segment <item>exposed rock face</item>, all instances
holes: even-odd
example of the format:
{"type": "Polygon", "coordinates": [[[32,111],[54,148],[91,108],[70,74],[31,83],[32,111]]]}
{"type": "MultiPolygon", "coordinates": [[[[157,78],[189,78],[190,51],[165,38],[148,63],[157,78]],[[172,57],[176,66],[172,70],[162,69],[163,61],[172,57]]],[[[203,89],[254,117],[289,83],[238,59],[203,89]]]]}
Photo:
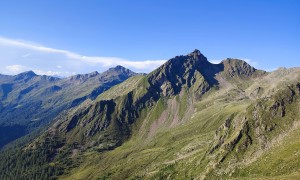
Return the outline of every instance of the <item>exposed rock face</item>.
{"type": "Polygon", "coordinates": [[[258,99],[256,103],[247,108],[247,112],[242,114],[244,116],[232,116],[233,120],[230,118],[226,120],[223,126],[222,126],[216,131],[214,143],[209,151],[208,160],[211,156],[211,161],[215,164],[219,164],[223,163],[224,169],[229,169],[229,171],[218,172],[217,170],[209,173],[216,174],[225,174],[240,166],[244,166],[258,159],[262,154],[270,149],[280,139],[293,130],[294,125],[298,120],[294,118],[299,116],[299,112],[297,112],[300,106],[299,99],[300,101],[299,83],[297,83],[286,87],[280,90],[267,99],[258,99]],[[218,158],[214,158],[217,154],[218,158]],[[235,165],[231,163],[235,161],[235,165]]]}
{"type": "Polygon", "coordinates": [[[246,62],[241,60],[228,58],[228,59],[222,61],[222,63],[224,66],[224,71],[227,72],[232,78],[235,75],[241,75],[248,76],[248,77],[252,75],[256,70],[255,68],[251,66],[247,63],[246,62]]]}
{"type": "Polygon", "coordinates": [[[209,88],[214,85],[214,79],[210,75],[217,73],[217,71],[220,69],[213,67],[217,65],[213,65],[207,61],[206,57],[201,54],[199,50],[195,50],[195,51],[185,56],[177,56],[171,59],[162,66],[149,75],[149,82],[155,86],[159,87],[164,93],[164,95],[169,96],[175,95],[179,93],[183,87],[191,88],[193,85],[196,94],[201,95],[206,92],[209,88]]]}

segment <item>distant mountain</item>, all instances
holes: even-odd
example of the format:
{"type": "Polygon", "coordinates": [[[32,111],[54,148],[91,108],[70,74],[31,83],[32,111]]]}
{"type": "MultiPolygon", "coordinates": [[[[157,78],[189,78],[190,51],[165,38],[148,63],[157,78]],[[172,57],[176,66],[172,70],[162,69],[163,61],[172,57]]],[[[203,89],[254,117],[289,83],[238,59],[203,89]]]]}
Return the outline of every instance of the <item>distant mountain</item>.
{"type": "MultiPolygon", "coordinates": [[[[6,151],[0,154],[0,171],[4,173],[0,178],[9,179],[14,176],[29,179],[46,177],[68,179],[87,179],[91,178],[106,179],[247,179],[257,178],[266,179],[271,178],[284,179],[299,178],[300,163],[297,153],[300,146],[298,140],[300,129],[299,123],[300,115],[300,68],[282,69],[269,73],[262,70],[258,70],[241,60],[228,58],[217,64],[211,64],[198,49],[188,54],[174,57],[148,75],[136,75],[100,94],[89,100],[84,101],[58,115],[49,128],[40,136],[24,146],[6,151]],[[13,164],[13,168],[7,168],[8,164],[13,164]]],[[[94,72],[92,75],[74,76],[72,81],[82,81],[89,76],[98,76],[94,72]]]]}
{"type": "Polygon", "coordinates": [[[117,66],[102,73],[94,72],[89,74],[77,75],[62,79],[48,76],[41,76],[37,75],[32,71],[25,72],[14,76],[6,76],[2,75],[0,78],[0,127],[1,131],[0,142],[0,147],[11,141],[24,135],[39,127],[41,127],[47,124],[61,112],[65,110],[76,106],[88,99],[94,100],[97,96],[111,87],[123,81],[132,76],[137,74],[121,66],[117,66]]]}

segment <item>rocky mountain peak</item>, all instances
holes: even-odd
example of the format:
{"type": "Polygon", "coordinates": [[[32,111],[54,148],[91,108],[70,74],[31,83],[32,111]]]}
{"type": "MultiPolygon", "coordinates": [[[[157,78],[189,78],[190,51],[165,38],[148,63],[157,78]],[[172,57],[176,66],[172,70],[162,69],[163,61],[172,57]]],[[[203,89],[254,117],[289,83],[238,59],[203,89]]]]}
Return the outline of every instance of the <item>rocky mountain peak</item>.
{"type": "Polygon", "coordinates": [[[228,73],[226,74],[230,76],[228,77],[238,76],[242,76],[249,77],[253,75],[256,71],[261,73],[262,74],[266,73],[264,72],[266,71],[261,71],[257,70],[249,64],[246,62],[242,60],[238,59],[231,58],[227,58],[221,62],[221,66],[222,65],[224,69],[224,73],[228,73]]]}
{"type": "Polygon", "coordinates": [[[187,56],[192,57],[194,58],[192,59],[203,60],[207,61],[206,57],[199,51],[201,50],[195,49],[194,51],[188,54],[187,55],[187,56]]]}
{"type": "Polygon", "coordinates": [[[33,76],[38,76],[32,71],[26,71],[17,75],[19,76],[20,75],[33,76]]]}
{"type": "Polygon", "coordinates": [[[118,65],[115,67],[109,68],[109,70],[114,71],[126,71],[129,70],[124,67],[120,65],[118,65]]]}
{"type": "Polygon", "coordinates": [[[32,78],[36,76],[38,76],[32,71],[28,71],[21,73],[15,76],[16,78],[16,80],[23,80],[21,79],[27,80],[32,78]]]}
{"type": "Polygon", "coordinates": [[[192,56],[197,55],[197,56],[201,55],[201,54],[200,50],[196,49],[195,50],[187,55],[192,56]]]}
{"type": "Polygon", "coordinates": [[[115,66],[117,67],[113,67],[107,70],[105,73],[113,73],[122,74],[126,75],[124,74],[131,76],[135,74],[134,72],[120,65],[115,66]]]}
{"type": "Polygon", "coordinates": [[[116,65],[118,66],[114,67],[114,69],[121,69],[119,70],[123,69],[127,69],[126,68],[120,65],[116,65]]]}
{"type": "Polygon", "coordinates": [[[96,71],[93,72],[89,73],[88,76],[89,78],[94,77],[100,74],[96,71]]]}
{"type": "Polygon", "coordinates": [[[148,75],[150,83],[160,88],[164,95],[174,95],[179,94],[183,87],[191,88],[193,85],[194,92],[199,96],[208,90],[209,86],[215,83],[213,78],[216,71],[216,68],[213,67],[211,63],[208,62],[206,57],[196,48],[194,51],[186,55],[177,56],[169,60],[159,68],[148,75]]]}

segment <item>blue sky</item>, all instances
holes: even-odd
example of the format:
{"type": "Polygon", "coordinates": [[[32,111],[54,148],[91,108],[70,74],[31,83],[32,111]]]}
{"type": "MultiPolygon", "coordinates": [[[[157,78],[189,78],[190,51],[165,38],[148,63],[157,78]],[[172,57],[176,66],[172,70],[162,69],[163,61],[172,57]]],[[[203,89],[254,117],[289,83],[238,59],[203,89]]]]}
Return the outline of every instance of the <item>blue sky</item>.
{"type": "Polygon", "coordinates": [[[294,0],[253,0],[249,1],[241,0],[218,0],[195,1],[189,0],[153,0],[149,1],[119,0],[78,0],[74,1],[64,0],[25,0],[0,1],[0,73],[9,74],[14,74],[30,69],[42,74],[65,76],[78,73],[88,73],[96,70],[100,72],[112,66],[119,64],[138,72],[149,72],[167,60],[177,55],[186,54],[197,48],[211,61],[217,62],[228,57],[244,59],[257,68],[268,70],[276,69],[278,67],[291,67],[300,66],[300,1],[294,0]]]}

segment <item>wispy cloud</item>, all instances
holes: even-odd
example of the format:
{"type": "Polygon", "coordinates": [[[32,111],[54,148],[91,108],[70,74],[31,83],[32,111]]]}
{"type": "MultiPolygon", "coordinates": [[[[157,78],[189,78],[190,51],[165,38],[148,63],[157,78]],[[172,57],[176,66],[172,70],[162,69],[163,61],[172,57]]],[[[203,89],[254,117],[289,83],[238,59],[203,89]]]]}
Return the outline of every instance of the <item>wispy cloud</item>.
{"type": "Polygon", "coordinates": [[[12,74],[16,74],[29,70],[26,66],[18,65],[8,65],[10,66],[6,66],[5,69],[8,70],[8,71],[14,73],[12,74]]]}
{"type": "Polygon", "coordinates": [[[0,66],[5,67],[5,69],[0,69],[0,73],[9,73],[14,74],[23,70],[28,68],[32,70],[35,69],[40,69],[38,73],[42,74],[43,73],[51,74],[58,73],[62,73],[59,75],[71,75],[64,72],[87,73],[96,70],[101,71],[113,66],[120,65],[129,68],[138,72],[149,72],[163,64],[167,60],[153,60],[133,61],[121,58],[115,57],[88,56],[73,52],[65,50],[58,49],[46,47],[39,44],[21,40],[17,40],[0,37],[0,60],[1,58],[0,66]],[[62,71],[56,71],[57,69],[62,71]]]}
{"type": "Polygon", "coordinates": [[[219,64],[222,60],[208,60],[212,63],[215,64],[219,64]]]}

